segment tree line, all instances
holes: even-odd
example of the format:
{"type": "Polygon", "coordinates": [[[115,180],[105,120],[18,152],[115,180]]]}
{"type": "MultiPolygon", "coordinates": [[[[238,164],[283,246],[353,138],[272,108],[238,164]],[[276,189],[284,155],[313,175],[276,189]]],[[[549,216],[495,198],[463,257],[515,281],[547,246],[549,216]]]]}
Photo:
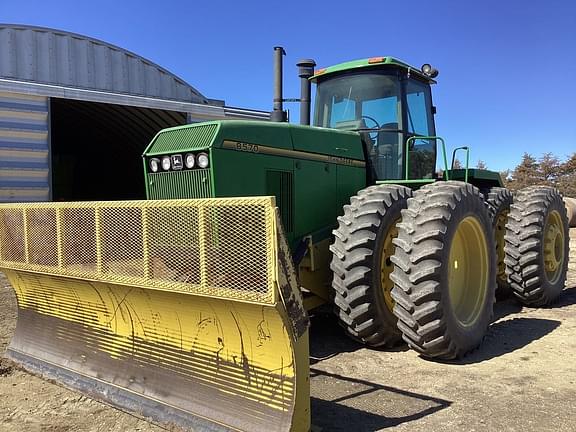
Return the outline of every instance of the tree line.
{"type": "MultiPolygon", "coordinates": [[[[525,152],[520,163],[512,170],[506,170],[500,173],[506,187],[512,190],[517,190],[528,186],[544,184],[558,188],[563,195],[576,198],[576,152],[564,160],[563,160],[551,153],[544,153],[540,158],[536,158],[530,154],[525,152]]],[[[482,169],[487,169],[486,164],[482,161],[478,161],[477,168],[482,169]]]]}

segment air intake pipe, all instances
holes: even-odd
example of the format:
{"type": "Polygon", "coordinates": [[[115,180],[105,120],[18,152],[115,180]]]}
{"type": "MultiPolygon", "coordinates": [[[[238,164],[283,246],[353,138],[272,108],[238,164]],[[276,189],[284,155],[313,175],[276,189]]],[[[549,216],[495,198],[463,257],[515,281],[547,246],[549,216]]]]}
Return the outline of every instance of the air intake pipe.
{"type": "Polygon", "coordinates": [[[300,124],[305,125],[310,125],[311,101],[311,83],[309,79],[314,73],[314,68],[316,65],[315,61],[311,59],[302,59],[297,64],[298,70],[298,74],[301,80],[300,109],[300,124]]]}

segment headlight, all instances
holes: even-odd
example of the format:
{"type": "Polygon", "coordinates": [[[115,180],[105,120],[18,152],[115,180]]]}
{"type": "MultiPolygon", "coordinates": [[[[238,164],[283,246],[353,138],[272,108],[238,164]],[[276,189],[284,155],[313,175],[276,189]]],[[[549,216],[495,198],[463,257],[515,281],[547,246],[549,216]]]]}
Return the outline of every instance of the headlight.
{"type": "Polygon", "coordinates": [[[149,164],[150,170],[153,172],[157,172],[159,169],[160,164],[160,160],[156,158],[152,159],[150,159],[149,164]]]}
{"type": "Polygon", "coordinates": [[[185,155],[185,164],[186,168],[190,169],[194,167],[195,163],[195,158],[194,154],[190,153],[189,153],[185,155]]]}
{"type": "Polygon", "coordinates": [[[168,171],[169,170],[171,165],[170,158],[171,157],[166,156],[162,158],[162,169],[166,171],[168,171]]]}
{"type": "Polygon", "coordinates": [[[200,168],[207,168],[209,164],[209,159],[208,154],[204,153],[200,153],[197,157],[197,163],[200,168]]]}

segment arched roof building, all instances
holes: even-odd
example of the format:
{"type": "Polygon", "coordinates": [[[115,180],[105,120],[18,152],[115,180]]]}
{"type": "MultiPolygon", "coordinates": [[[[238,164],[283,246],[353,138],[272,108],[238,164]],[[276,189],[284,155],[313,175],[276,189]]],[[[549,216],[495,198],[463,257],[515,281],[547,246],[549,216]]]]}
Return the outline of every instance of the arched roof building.
{"type": "Polygon", "coordinates": [[[241,118],[267,120],[269,112],[224,106],[224,101],[210,99],[182,79],[158,65],[134,53],[97,39],[59,30],[22,25],[0,24],[0,201],[71,200],[140,198],[144,193],[140,154],[153,135],[162,128],[211,119],[241,118]],[[106,176],[102,174],[103,159],[114,162],[106,168],[106,176]]]}

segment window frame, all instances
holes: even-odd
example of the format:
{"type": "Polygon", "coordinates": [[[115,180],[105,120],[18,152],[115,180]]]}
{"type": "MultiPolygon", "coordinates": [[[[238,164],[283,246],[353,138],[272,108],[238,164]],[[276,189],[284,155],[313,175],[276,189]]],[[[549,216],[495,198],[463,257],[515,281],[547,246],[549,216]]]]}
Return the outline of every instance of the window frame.
{"type": "MultiPolygon", "coordinates": [[[[332,116],[332,105],[326,104],[323,110],[323,114],[322,119],[318,120],[319,113],[318,86],[324,82],[346,77],[349,76],[357,76],[362,74],[373,75],[380,75],[389,76],[398,81],[398,94],[397,103],[399,112],[397,113],[398,125],[398,130],[403,130],[404,118],[403,112],[404,98],[404,91],[402,82],[402,75],[398,69],[384,70],[375,70],[371,68],[364,70],[355,70],[347,71],[326,77],[326,79],[319,79],[316,84],[314,115],[312,125],[316,127],[335,128],[328,126],[318,126],[318,123],[324,123],[324,120],[332,116]]],[[[356,116],[359,115],[363,105],[356,103],[356,116]]]]}
{"type": "MultiPolygon", "coordinates": [[[[400,68],[391,68],[386,70],[369,68],[364,70],[350,70],[327,77],[325,79],[319,78],[317,82],[317,86],[322,84],[323,82],[351,75],[370,74],[375,74],[386,75],[398,80],[399,89],[398,108],[398,134],[400,135],[402,156],[402,166],[406,168],[406,154],[405,150],[407,141],[410,137],[419,136],[425,136],[415,133],[409,132],[407,88],[408,83],[416,83],[421,86],[424,93],[425,103],[425,110],[428,124],[429,136],[436,136],[435,113],[432,96],[431,85],[434,82],[429,82],[417,75],[410,75],[410,73],[400,68]]],[[[315,126],[318,122],[317,116],[319,115],[318,107],[317,89],[316,90],[315,109],[313,123],[315,126]]],[[[332,107],[327,105],[323,111],[323,118],[331,116],[332,107]]],[[[372,180],[396,180],[401,181],[405,179],[403,174],[397,179],[386,178],[386,179],[376,178],[372,180]]],[[[437,142],[435,146],[434,163],[434,172],[436,169],[436,160],[438,152],[437,142]]],[[[361,110],[363,104],[356,104],[356,109],[361,110]]],[[[371,158],[367,154],[366,159],[371,158]]]]}
{"type": "MultiPolygon", "coordinates": [[[[405,150],[407,140],[412,137],[425,136],[415,133],[409,132],[408,103],[408,93],[407,89],[408,83],[417,83],[422,86],[424,92],[425,104],[425,109],[427,117],[429,136],[436,136],[435,119],[434,115],[435,115],[431,89],[431,84],[415,76],[405,76],[401,77],[402,116],[402,124],[406,127],[401,127],[403,140],[402,138],[403,147],[402,156],[403,160],[402,163],[404,168],[406,168],[406,159],[407,155],[405,150]]],[[[437,142],[434,148],[434,164],[433,171],[436,171],[436,161],[438,154],[437,142]]],[[[409,180],[413,180],[413,178],[409,176],[409,180]]],[[[403,175],[401,180],[405,179],[403,175]]],[[[430,173],[434,176],[434,172],[430,173]]]]}

